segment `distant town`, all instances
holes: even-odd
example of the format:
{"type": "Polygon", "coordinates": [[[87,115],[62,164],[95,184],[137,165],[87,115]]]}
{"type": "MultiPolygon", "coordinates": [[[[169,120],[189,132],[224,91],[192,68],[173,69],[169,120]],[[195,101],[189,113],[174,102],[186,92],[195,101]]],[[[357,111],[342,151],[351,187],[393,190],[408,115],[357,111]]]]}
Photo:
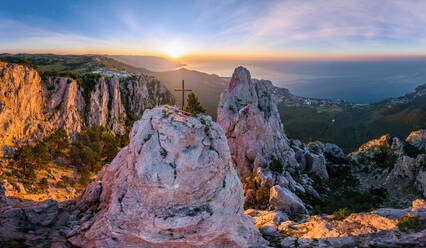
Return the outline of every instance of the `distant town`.
{"type": "Polygon", "coordinates": [[[141,74],[140,72],[134,73],[130,73],[125,70],[126,69],[121,69],[119,72],[110,70],[103,69],[99,69],[99,70],[92,71],[93,74],[101,74],[104,76],[111,77],[115,76],[119,78],[125,78],[133,76],[140,76],[141,74]]]}

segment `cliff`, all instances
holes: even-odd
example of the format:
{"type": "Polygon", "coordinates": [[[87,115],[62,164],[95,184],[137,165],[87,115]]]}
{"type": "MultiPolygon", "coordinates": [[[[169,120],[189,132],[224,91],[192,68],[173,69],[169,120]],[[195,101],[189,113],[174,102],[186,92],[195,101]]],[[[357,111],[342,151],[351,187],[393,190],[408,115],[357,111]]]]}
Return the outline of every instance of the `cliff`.
{"type": "Polygon", "coordinates": [[[60,128],[64,128],[68,134],[72,135],[78,132],[85,126],[97,125],[107,127],[114,133],[123,134],[135,120],[141,117],[144,110],[162,104],[174,104],[174,98],[160,82],[153,77],[141,76],[135,76],[123,79],[98,77],[94,75],[83,76],[75,78],[56,76],[46,76],[43,81],[38,72],[25,66],[0,62],[0,153],[4,156],[11,156],[15,148],[22,144],[31,143],[40,139],[60,128]]]}

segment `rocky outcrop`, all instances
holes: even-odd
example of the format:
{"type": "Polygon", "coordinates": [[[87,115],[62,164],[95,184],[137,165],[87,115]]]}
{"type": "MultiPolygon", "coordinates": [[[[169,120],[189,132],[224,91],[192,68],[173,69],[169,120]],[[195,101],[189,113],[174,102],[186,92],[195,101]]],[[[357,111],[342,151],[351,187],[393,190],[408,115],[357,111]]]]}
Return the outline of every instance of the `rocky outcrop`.
{"type": "Polygon", "coordinates": [[[89,125],[107,126],[107,124],[109,113],[109,91],[107,86],[105,80],[101,78],[99,82],[95,87],[94,91],[91,92],[90,99],[89,125]]]}
{"type": "MultiPolygon", "coordinates": [[[[327,154],[325,150],[325,145],[318,141],[311,143],[307,145],[302,144],[300,141],[296,140],[292,142],[292,148],[295,152],[296,156],[295,156],[300,165],[300,169],[314,174],[324,180],[328,180],[328,173],[326,167],[326,158],[325,154],[334,158],[336,158],[332,156],[337,156],[340,158],[341,155],[340,152],[343,153],[338,146],[333,144],[333,145],[337,147],[333,147],[337,150],[333,152],[329,149],[327,154]]],[[[332,144],[329,144],[330,147],[332,144]]]]}
{"type": "Polygon", "coordinates": [[[235,167],[244,184],[246,207],[270,208],[282,210],[289,214],[302,213],[307,213],[307,209],[296,194],[309,194],[319,197],[319,195],[312,185],[314,181],[309,176],[325,181],[329,178],[325,163],[329,160],[340,161],[345,159],[343,152],[338,146],[331,144],[324,145],[320,142],[314,142],[306,145],[297,140],[291,141],[285,135],[278,110],[271,93],[273,87],[270,81],[262,80],[252,80],[248,71],[244,67],[239,67],[235,70],[228,87],[222,94],[218,109],[217,123],[224,129],[228,142],[235,167]]]}
{"type": "Polygon", "coordinates": [[[37,141],[62,127],[71,135],[77,133],[85,126],[96,125],[108,127],[114,133],[123,134],[132,122],[141,117],[144,110],[162,104],[174,104],[174,98],[158,80],[144,76],[119,79],[115,77],[111,78],[100,78],[94,81],[86,82],[64,77],[47,77],[42,81],[37,71],[21,65],[11,64],[0,62],[0,155],[11,156],[17,146],[37,141]]]}
{"type": "Polygon", "coordinates": [[[48,129],[46,119],[43,110],[40,106],[43,106],[43,89],[40,83],[40,76],[36,71],[20,65],[8,64],[0,62],[0,125],[1,129],[0,136],[0,151],[2,155],[8,155],[13,152],[15,145],[36,140],[48,133],[48,129]]]}
{"type": "Polygon", "coordinates": [[[426,130],[422,129],[420,130],[411,132],[407,138],[406,139],[407,142],[416,147],[423,150],[426,149],[426,130]]]}
{"type": "Polygon", "coordinates": [[[190,117],[171,107],[160,107],[145,111],[141,120],[136,121],[130,135],[130,144],[122,149],[113,161],[102,169],[96,181],[91,183],[80,197],[70,202],[58,203],[51,201],[10,205],[0,210],[0,244],[12,244],[19,241],[21,245],[51,246],[53,241],[60,247],[115,247],[266,247],[267,243],[256,228],[252,218],[244,214],[242,185],[233,166],[225,135],[220,127],[207,116],[190,117]]]}
{"type": "Polygon", "coordinates": [[[174,99],[172,95],[163,84],[154,77],[142,75],[138,77],[132,77],[122,80],[120,86],[123,93],[124,101],[128,109],[133,112],[136,116],[141,117],[145,109],[149,109],[157,106],[174,103],[174,99]]]}
{"type": "MultiPolygon", "coordinates": [[[[80,132],[83,124],[82,121],[82,117],[80,113],[84,110],[85,103],[77,84],[76,80],[62,77],[58,77],[56,78],[48,78],[42,85],[44,89],[44,97],[45,103],[44,103],[47,122],[44,126],[48,126],[49,130],[54,130],[60,127],[65,129],[69,134],[80,132]]],[[[42,107],[43,105],[38,106],[42,107]]]]}
{"type": "Polygon", "coordinates": [[[382,188],[386,189],[387,195],[387,200],[386,205],[395,206],[402,206],[415,199],[421,196],[426,197],[426,175],[425,171],[426,157],[425,151],[417,148],[422,146],[422,130],[411,133],[406,142],[396,137],[385,135],[378,139],[372,140],[366,143],[359,148],[357,152],[350,154],[350,158],[358,164],[351,169],[351,173],[359,179],[360,184],[359,186],[361,190],[365,190],[369,188],[382,188]]]}
{"type": "Polygon", "coordinates": [[[242,67],[235,68],[235,70],[228,87],[222,94],[218,108],[218,113],[217,122],[224,130],[227,137],[233,161],[240,177],[245,178],[252,172],[256,171],[258,167],[268,168],[274,158],[278,160],[283,168],[293,167],[297,167],[298,164],[294,156],[294,151],[290,148],[289,141],[283,132],[283,128],[277,108],[272,96],[268,92],[266,84],[271,84],[271,81],[253,81],[248,70],[242,67]]]}
{"type": "MultiPolygon", "coordinates": [[[[251,219],[243,214],[243,193],[242,186],[233,167],[226,138],[221,128],[208,117],[202,116],[195,118],[184,115],[174,108],[164,107],[146,111],[141,120],[135,123],[130,135],[130,142],[127,148],[122,149],[112,163],[104,168],[95,184],[102,189],[99,198],[99,205],[92,217],[79,219],[78,231],[69,232],[69,240],[73,245],[87,247],[184,247],[245,247],[265,244],[259,233],[255,228],[251,219]]],[[[91,199],[79,201],[81,206],[94,201],[91,192],[87,192],[81,197],[91,199]]]]}
{"type": "Polygon", "coordinates": [[[307,214],[308,212],[303,203],[296,195],[287,189],[283,188],[278,185],[271,188],[270,195],[269,203],[271,209],[280,210],[290,214],[307,214]]]}
{"type": "MultiPolygon", "coordinates": [[[[384,211],[380,209],[367,213],[358,213],[352,214],[342,220],[334,220],[332,216],[318,217],[320,216],[313,216],[298,223],[291,221],[282,222],[277,229],[286,234],[284,237],[278,234],[275,238],[282,237],[281,244],[284,247],[424,247],[426,244],[426,228],[426,211],[425,207],[413,208],[410,210],[387,209],[384,211]],[[398,214],[391,216],[382,216],[384,212],[393,212],[398,214]],[[404,221],[411,219],[413,221],[408,227],[404,225],[404,221]]],[[[418,200],[412,203],[417,205],[417,201],[425,203],[424,201],[418,200]]]]}
{"type": "Polygon", "coordinates": [[[110,130],[116,133],[123,134],[125,130],[125,125],[126,115],[121,99],[120,87],[118,78],[115,77],[108,80],[107,82],[102,78],[99,79],[99,83],[95,86],[95,90],[91,92],[90,103],[89,124],[93,125],[104,126],[108,126],[110,130]]]}

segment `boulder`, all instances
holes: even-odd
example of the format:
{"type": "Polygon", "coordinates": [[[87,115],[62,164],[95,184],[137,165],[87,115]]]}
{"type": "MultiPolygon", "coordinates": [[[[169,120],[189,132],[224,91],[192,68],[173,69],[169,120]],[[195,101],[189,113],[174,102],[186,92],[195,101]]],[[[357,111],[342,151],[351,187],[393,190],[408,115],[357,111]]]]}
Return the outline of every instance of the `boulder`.
{"type": "Polygon", "coordinates": [[[77,205],[92,205],[93,215],[84,215],[83,219],[77,219],[74,231],[68,233],[68,239],[74,246],[95,247],[245,247],[265,246],[266,242],[254,225],[252,218],[243,213],[243,189],[233,166],[225,135],[220,127],[207,116],[189,117],[173,107],[159,107],[144,112],[142,119],[135,123],[131,132],[129,145],[121,150],[114,160],[99,173],[98,183],[90,186],[77,205]]]}
{"type": "Polygon", "coordinates": [[[406,141],[412,145],[413,145],[420,149],[425,149],[426,147],[426,131],[425,129],[421,129],[421,130],[414,131],[410,133],[408,137],[407,136],[406,141]]]}
{"type": "Polygon", "coordinates": [[[28,221],[33,224],[38,225],[47,226],[53,223],[58,214],[58,211],[57,202],[53,200],[45,200],[47,201],[37,203],[28,207],[23,208],[23,210],[28,221]]]}
{"type": "Polygon", "coordinates": [[[320,155],[314,153],[306,152],[305,155],[306,166],[305,170],[309,171],[315,174],[321,178],[322,179],[328,179],[328,173],[326,167],[326,162],[325,158],[322,154],[320,155]]]}
{"type": "Polygon", "coordinates": [[[345,159],[345,155],[342,149],[338,146],[336,144],[326,143],[324,146],[324,153],[325,153],[327,158],[330,158],[334,160],[335,161],[337,161],[345,159]]]}
{"type": "Polygon", "coordinates": [[[279,186],[278,185],[273,187],[270,190],[270,198],[269,200],[270,208],[276,210],[281,210],[286,213],[289,214],[307,214],[308,212],[302,201],[301,201],[299,197],[287,189],[279,186]]]}

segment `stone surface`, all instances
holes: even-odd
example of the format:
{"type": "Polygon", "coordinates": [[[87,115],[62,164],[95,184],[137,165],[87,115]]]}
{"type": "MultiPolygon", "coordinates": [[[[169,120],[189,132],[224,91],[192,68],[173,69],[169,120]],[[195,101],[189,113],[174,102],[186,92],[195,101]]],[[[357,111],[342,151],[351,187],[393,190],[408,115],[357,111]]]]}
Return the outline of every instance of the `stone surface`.
{"type": "Polygon", "coordinates": [[[426,243],[425,229],[426,225],[426,210],[424,207],[424,201],[418,200],[413,202],[413,206],[418,206],[415,211],[408,209],[379,209],[375,211],[367,213],[356,213],[352,214],[343,220],[334,220],[324,217],[314,216],[300,223],[289,221],[282,222],[278,228],[285,236],[275,234],[275,238],[282,238],[281,245],[288,247],[386,247],[424,247],[426,243]],[[399,216],[408,216],[417,216],[420,222],[417,227],[407,232],[400,231],[397,226],[399,216]],[[386,217],[378,213],[394,213],[386,217]]]}
{"type": "Polygon", "coordinates": [[[411,132],[409,136],[406,139],[407,142],[419,148],[420,149],[426,149],[426,131],[425,129],[421,129],[421,130],[411,132]]]}
{"type": "Polygon", "coordinates": [[[281,186],[276,185],[270,189],[270,198],[269,202],[271,210],[272,209],[281,210],[287,213],[292,214],[307,214],[308,212],[300,198],[290,191],[288,189],[280,187],[281,186]]]}
{"type": "Polygon", "coordinates": [[[100,201],[94,216],[78,223],[78,231],[69,233],[69,239],[72,244],[78,246],[103,247],[134,247],[224,247],[236,247],[261,246],[266,244],[250,217],[243,214],[243,193],[242,186],[233,167],[225,136],[221,128],[208,117],[204,116],[195,118],[184,115],[174,108],[164,107],[146,111],[141,120],[135,123],[130,135],[130,142],[128,147],[122,149],[114,160],[102,170],[99,176],[99,184],[88,188],[80,201],[79,206],[93,206],[93,202],[100,201]],[[98,193],[101,184],[102,191],[97,201],[98,193]],[[83,232],[86,226],[90,227],[83,232]]]}

